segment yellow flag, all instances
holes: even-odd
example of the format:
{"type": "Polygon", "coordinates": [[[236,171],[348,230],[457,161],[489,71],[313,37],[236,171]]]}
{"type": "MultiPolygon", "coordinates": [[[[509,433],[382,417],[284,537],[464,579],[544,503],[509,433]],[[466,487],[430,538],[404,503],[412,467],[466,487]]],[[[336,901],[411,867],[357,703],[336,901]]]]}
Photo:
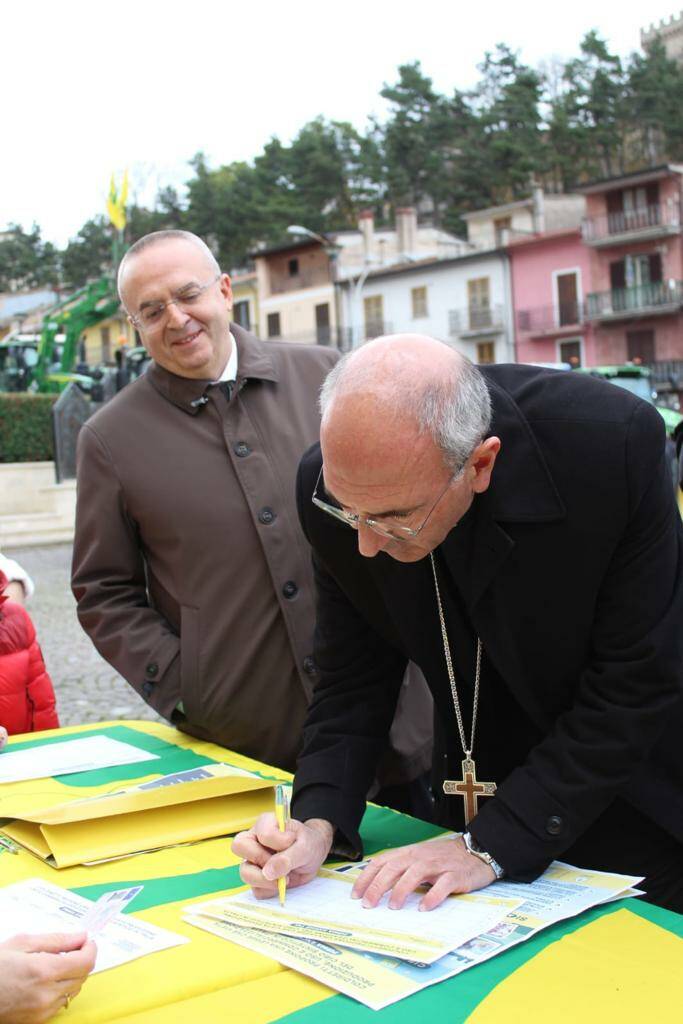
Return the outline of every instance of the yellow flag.
{"type": "Polygon", "coordinates": [[[124,230],[126,223],[126,206],[128,190],[128,174],[126,169],[123,176],[120,191],[117,191],[114,175],[113,173],[111,177],[110,188],[107,203],[107,210],[111,223],[119,230],[124,230]]]}

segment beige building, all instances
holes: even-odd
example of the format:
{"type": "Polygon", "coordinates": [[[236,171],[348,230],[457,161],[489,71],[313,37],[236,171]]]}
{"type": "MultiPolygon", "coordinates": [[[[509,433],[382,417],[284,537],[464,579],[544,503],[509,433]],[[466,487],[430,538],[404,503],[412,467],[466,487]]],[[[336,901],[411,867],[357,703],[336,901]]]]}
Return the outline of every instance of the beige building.
{"type": "Polygon", "coordinates": [[[85,329],[81,335],[77,361],[86,363],[91,366],[96,366],[103,363],[113,365],[115,360],[115,350],[125,345],[129,349],[140,344],[137,333],[134,328],[129,322],[125,311],[121,308],[117,314],[85,329]]]}
{"type": "Polygon", "coordinates": [[[260,325],[257,276],[256,271],[238,271],[231,275],[231,283],[233,295],[233,303],[232,320],[257,336],[260,334],[260,325]]]}
{"type": "Polygon", "coordinates": [[[256,269],[261,335],[266,338],[278,338],[305,344],[330,344],[338,324],[335,305],[333,260],[323,247],[322,240],[306,239],[262,250],[254,254],[256,269]]]}
{"type": "Polygon", "coordinates": [[[540,188],[535,188],[532,195],[527,198],[513,202],[464,214],[470,244],[477,250],[494,249],[525,237],[575,228],[581,224],[585,211],[585,199],[583,195],[569,194],[547,194],[540,188]]]}

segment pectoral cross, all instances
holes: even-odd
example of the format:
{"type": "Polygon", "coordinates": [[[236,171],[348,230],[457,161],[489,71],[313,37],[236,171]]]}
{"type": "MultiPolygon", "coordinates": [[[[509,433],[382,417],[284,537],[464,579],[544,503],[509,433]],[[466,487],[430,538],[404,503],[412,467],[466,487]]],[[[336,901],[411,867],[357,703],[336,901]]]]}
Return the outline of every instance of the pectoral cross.
{"type": "Polygon", "coordinates": [[[481,782],[476,779],[476,770],[474,760],[466,756],[462,763],[463,778],[459,780],[443,780],[443,792],[448,795],[457,795],[462,796],[465,802],[464,814],[466,825],[477,815],[479,797],[495,795],[497,785],[493,782],[481,782]]]}

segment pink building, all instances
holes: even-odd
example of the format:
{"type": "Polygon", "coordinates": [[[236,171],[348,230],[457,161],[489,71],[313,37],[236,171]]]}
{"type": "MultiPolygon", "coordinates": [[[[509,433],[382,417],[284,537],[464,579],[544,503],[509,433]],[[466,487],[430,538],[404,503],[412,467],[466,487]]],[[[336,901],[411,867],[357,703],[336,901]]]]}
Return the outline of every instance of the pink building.
{"type": "Polygon", "coordinates": [[[516,359],[521,362],[563,362],[578,365],[597,365],[593,326],[585,318],[585,296],[590,289],[591,253],[582,240],[581,229],[577,228],[535,235],[510,242],[507,249],[510,262],[512,297],[514,312],[516,359]]]}
{"type": "Polygon", "coordinates": [[[683,234],[681,213],[683,197],[683,166],[664,165],[612,179],[591,183],[581,188],[587,199],[583,236],[590,258],[590,292],[587,298],[587,316],[594,329],[597,362],[607,364],[636,360],[662,367],[683,361],[683,234]]]}

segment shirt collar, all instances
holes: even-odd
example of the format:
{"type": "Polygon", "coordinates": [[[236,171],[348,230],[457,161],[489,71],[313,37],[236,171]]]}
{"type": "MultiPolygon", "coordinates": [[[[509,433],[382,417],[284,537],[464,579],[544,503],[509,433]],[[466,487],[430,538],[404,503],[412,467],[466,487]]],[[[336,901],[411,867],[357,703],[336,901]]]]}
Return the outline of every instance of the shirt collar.
{"type": "MultiPolygon", "coordinates": [[[[278,383],[278,373],[264,343],[234,323],[230,327],[231,336],[234,342],[233,352],[219,381],[235,379],[244,383],[250,380],[259,380],[278,383]],[[235,374],[226,376],[230,371],[233,355],[235,360],[235,374]]],[[[191,415],[195,415],[206,403],[206,393],[215,381],[181,377],[152,362],[145,375],[157,392],[179,408],[191,415]]]]}
{"type": "Polygon", "coordinates": [[[232,333],[230,333],[231,345],[231,354],[221,375],[214,383],[221,383],[225,381],[233,381],[237,379],[238,359],[237,345],[232,333]]]}

